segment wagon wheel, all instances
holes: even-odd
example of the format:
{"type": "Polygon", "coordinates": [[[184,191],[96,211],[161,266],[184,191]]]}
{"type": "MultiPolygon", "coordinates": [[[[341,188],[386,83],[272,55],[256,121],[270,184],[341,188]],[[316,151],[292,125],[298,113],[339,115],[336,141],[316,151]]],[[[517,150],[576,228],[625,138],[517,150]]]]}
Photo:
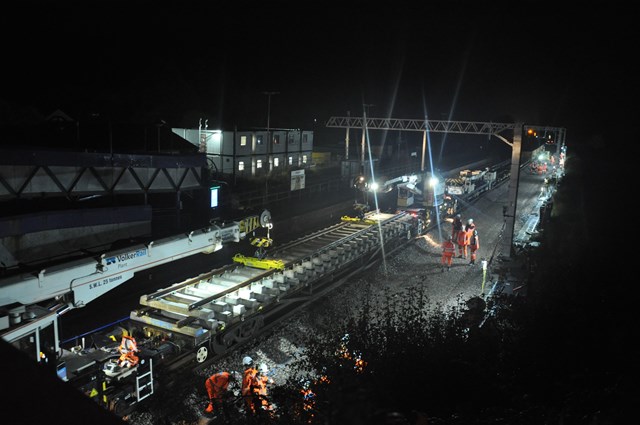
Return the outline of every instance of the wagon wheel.
{"type": "Polygon", "coordinates": [[[259,330],[264,324],[264,319],[262,315],[242,321],[239,326],[232,331],[234,342],[237,343],[243,342],[251,338],[257,334],[259,330]]]}
{"type": "Polygon", "coordinates": [[[207,346],[203,344],[203,345],[199,346],[196,351],[196,360],[198,363],[202,363],[207,360],[209,354],[209,350],[207,346]]]}
{"type": "Polygon", "coordinates": [[[226,331],[217,337],[211,340],[211,349],[217,354],[225,354],[229,348],[238,343],[243,342],[255,336],[260,328],[264,325],[264,320],[263,316],[258,316],[242,321],[239,325],[232,329],[226,331]]]}

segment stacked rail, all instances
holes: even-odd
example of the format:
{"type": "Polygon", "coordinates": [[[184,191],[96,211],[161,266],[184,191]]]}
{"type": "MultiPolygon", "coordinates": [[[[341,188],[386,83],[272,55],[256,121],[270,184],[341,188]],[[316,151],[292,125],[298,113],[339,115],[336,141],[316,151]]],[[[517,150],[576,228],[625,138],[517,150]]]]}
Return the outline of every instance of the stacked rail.
{"type": "Polygon", "coordinates": [[[396,214],[382,213],[370,213],[361,221],[346,221],[311,234],[274,249],[262,259],[254,259],[250,262],[242,261],[208,272],[141,297],[140,303],[143,307],[131,312],[130,319],[144,327],[148,326],[173,334],[179,334],[192,338],[196,346],[209,339],[215,352],[221,353],[231,346],[254,336],[256,331],[339,284],[343,275],[355,273],[381,254],[383,246],[386,253],[410,241],[422,227],[417,223],[418,219],[410,214],[401,212],[396,214]]]}

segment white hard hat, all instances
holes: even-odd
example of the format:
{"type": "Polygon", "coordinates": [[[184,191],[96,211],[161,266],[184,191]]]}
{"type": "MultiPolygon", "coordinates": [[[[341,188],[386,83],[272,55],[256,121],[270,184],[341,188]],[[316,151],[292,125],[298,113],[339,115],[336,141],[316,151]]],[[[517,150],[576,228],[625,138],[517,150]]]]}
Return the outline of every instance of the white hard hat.
{"type": "Polygon", "coordinates": [[[263,363],[259,365],[259,372],[263,374],[269,373],[268,372],[268,368],[266,364],[263,363]]]}
{"type": "Polygon", "coordinates": [[[473,223],[473,219],[469,218],[471,219],[468,219],[468,224],[469,224],[473,223]]]}
{"type": "Polygon", "coordinates": [[[251,357],[247,356],[245,356],[242,360],[242,362],[244,366],[248,366],[253,364],[253,359],[251,357]]]}

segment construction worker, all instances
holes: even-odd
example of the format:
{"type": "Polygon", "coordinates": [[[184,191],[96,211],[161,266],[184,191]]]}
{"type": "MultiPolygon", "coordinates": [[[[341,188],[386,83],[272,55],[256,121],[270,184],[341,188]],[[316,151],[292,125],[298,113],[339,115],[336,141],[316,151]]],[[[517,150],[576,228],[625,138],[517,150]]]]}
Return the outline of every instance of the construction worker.
{"type": "MultiPolygon", "coordinates": [[[[458,232],[457,236],[458,254],[458,258],[462,258],[467,259],[467,248],[469,241],[467,229],[463,227],[463,229],[458,232]]],[[[472,222],[472,219],[468,220],[472,222]]]]}
{"type": "Polygon", "coordinates": [[[477,230],[474,225],[469,238],[470,258],[470,265],[474,265],[476,260],[476,253],[480,246],[480,244],[477,230]]]}
{"type": "Polygon", "coordinates": [[[245,402],[245,406],[248,414],[255,414],[256,410],[255,401],[255,397],[258,385],[257,377],[258,371],[254,365],[253,359],[249,356],[245,356],[242,361],[244,368],[241,390],[241,395],[245,402]]]}
{"type": "Polygon", "coordinates": [[[449,271],[456,251],[455,245],[454,245],[452,236],[447,236],[442,244],[442,255],[441,259],[442,267],[443,272],[445,265],[449,271]]]}
{"type": "Polygon", "coordinates": [[[234,377],[230,372],[222,371],[224,372],[219,372],[212,375],[205,381],[205,387],[209,398],[209,402],[205,410],[205,413],[212,414],[221,412],[228,414],[225,410],[225,405],[229,394],[228,389],[230,383],[234,381],[234,377]]]}
{"type": "Polygon", "coordinates": [[[122,367],[132,367],[138,365],[139,359],[136,353],[138,352],[137,344],[134,338],[127,335],[123,335],[120,346],[119,345],[118,349],[121,354],[118,361],[118,365],[122,367]]]}
{"type": "Polygon", "coordinates": [[[472,231],[476,229],[476,226],[472,218],[471,218],[467,220],[467,225],[466,223],[465,231],[470,234],[471,234],[472,231]]]}
{"type": "Polygon", "coordinates": [[[265,363],[260,364],[258,369],[258,373],[256,377],[257,384],[257,388],[255,388],[256,394],[258,401],[256,404],[261,407],[263,411],[271,412],[273,411],[273,407],[268,399],[268,385],[272,384],[274,383],[273,379],[269,378],[268,373],[268,368],[265,363]]]}
{"type": "Polygon", "coordinates": [[[464,226],[460,214],[456,214],[453,220],[452,225],[452,233],[451,233],[454,244],[458,243],[457,242],[458,234],[459,231],[463,230],[464,226]]]}

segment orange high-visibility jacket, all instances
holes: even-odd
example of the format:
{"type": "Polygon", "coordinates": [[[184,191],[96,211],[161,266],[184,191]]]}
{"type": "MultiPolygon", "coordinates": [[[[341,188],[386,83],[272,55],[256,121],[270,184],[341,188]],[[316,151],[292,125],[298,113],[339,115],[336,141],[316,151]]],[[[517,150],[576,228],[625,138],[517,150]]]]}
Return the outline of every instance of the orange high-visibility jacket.
{"type": "Polygon", "coordinates": [[[267,384],[272,381],[265,375],[258,375],[256,378],[256,382],[257,384],[254,390],[255,395],[259,396],[261,405],[268,409],[270,408],[270,406],[267,398],[268,394],[267,388],[267,384]]]}
{"type": "Polygon", "coordinates": [[[134,338],[129,336],[123,336],[119,348],[119,352],[121,353],[136,352],[138,351],[137,346],[137,344],[134,338]]]}
{"type": "Polygon", "coordinates": [[[252,388],[256,387],[256,377],[258,372],[256,368],[252,367],[249,367],[244,371],[241,392],[241,396],[247,397],[253,394],[252,388]]]}
{"type": "Polygon", "coordinates": [[[225,371],[214,374],[207,379],[205,383],[205,386],[210,399],[221,398],[227,390],[229,385],[231,374],[225,371]]]}
{"type": "Polygon", "coordinates": [[[477,232],[478,231],[474,229],[471,233],[469,240],[469,245],[475,249],[479,249],[479,238],[477,232]]]}
{"type": "Polygon", "coordinates": [[[469,234],[468,232],[463,230],[463,231],[458,232],[458,237],[457,242],[459,246],[464,246],[469,244],[469,234]]]}
{"type": "Polygon", "coordinates": [[[210,376],[205,382],[205,387],[207,391],[210,401],[204,412],[210,413],[214,412],[214,410],[220,406],[223,398],[228,388],[231,378],[231,374],[228,372],[220,372],[210,376]]]}
{"type": "Polygon", "coordinates": [[[451,256],[455,255],[455,246],[451,240],[446,240],[442,243],[443,255],[446,256],[451,256]]]}
{"type": "Polygon", "coordinates": [[[475,223],[471,223],[473,224],[467,225],[465,232],[466,231],[468,239],[469,239],[469,243],[470,245],[470,240],[476,229],[476,227],[475,223]]]}

